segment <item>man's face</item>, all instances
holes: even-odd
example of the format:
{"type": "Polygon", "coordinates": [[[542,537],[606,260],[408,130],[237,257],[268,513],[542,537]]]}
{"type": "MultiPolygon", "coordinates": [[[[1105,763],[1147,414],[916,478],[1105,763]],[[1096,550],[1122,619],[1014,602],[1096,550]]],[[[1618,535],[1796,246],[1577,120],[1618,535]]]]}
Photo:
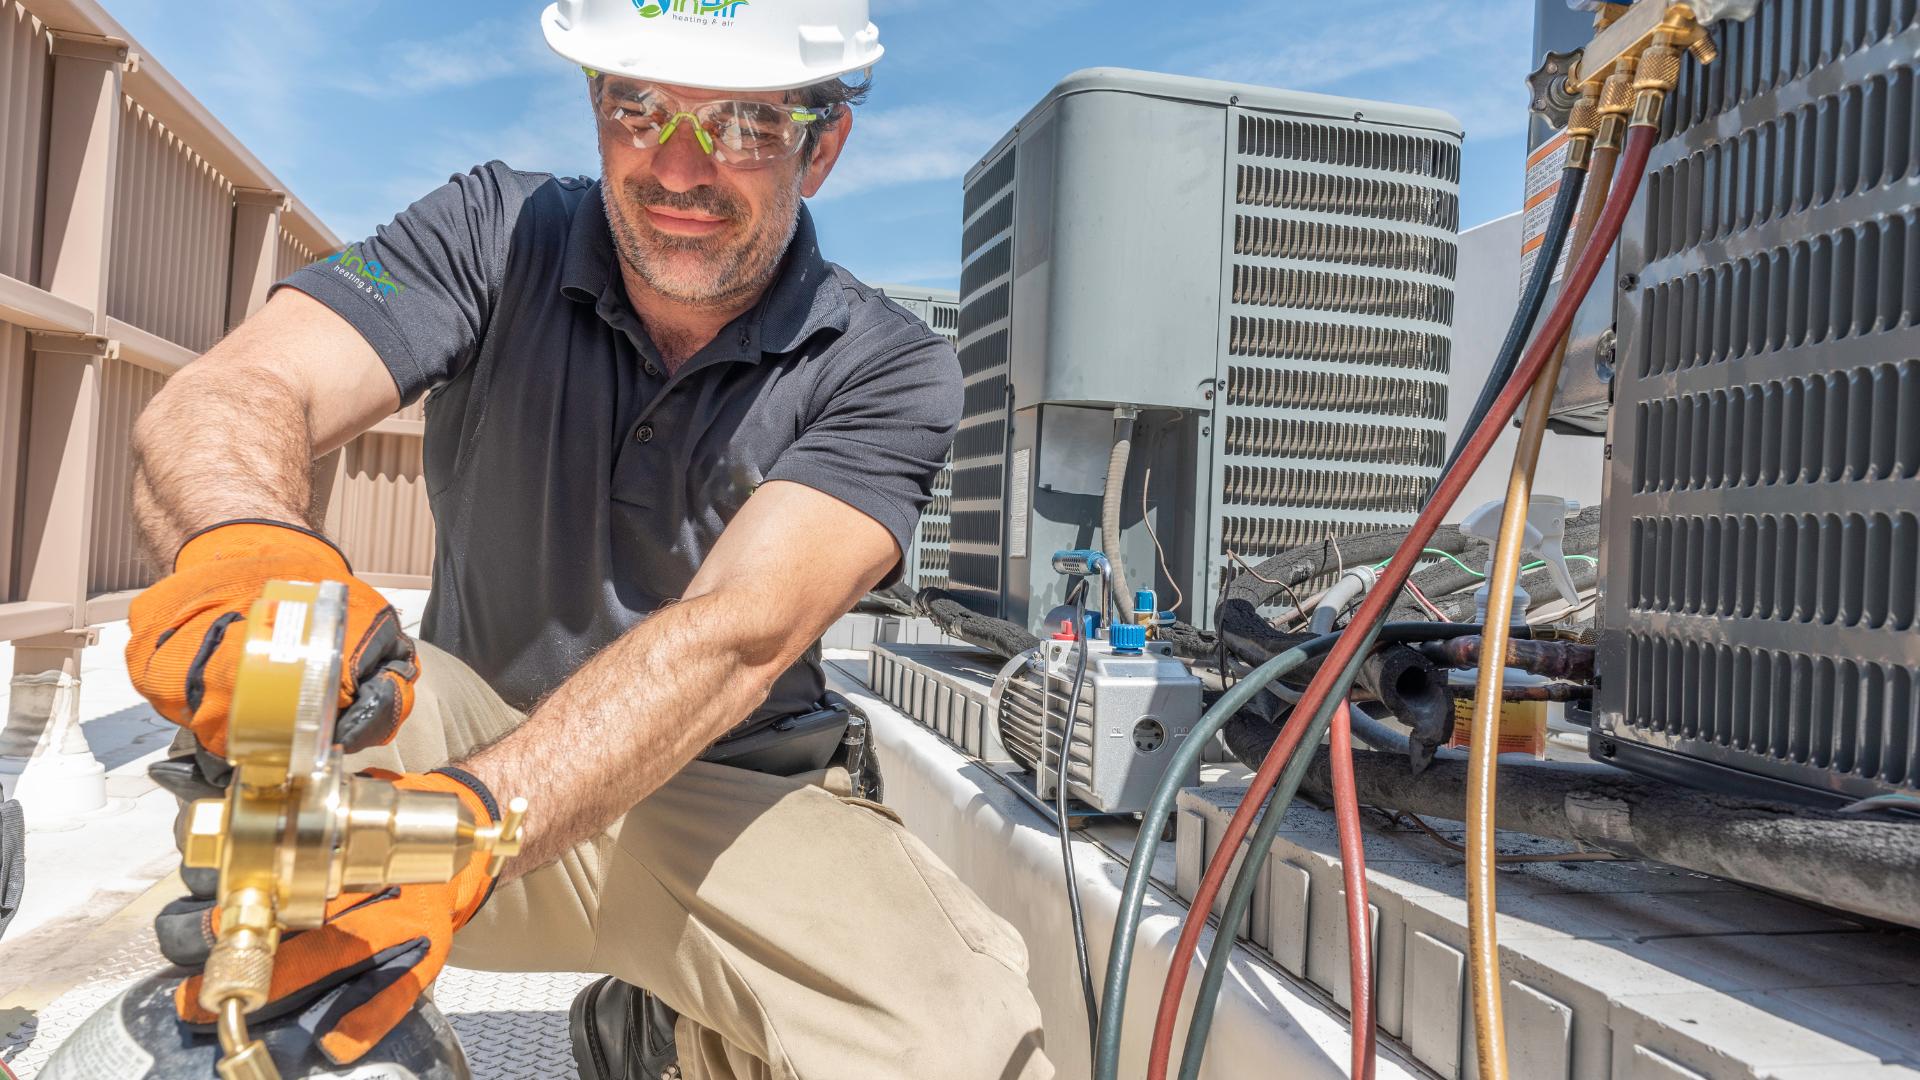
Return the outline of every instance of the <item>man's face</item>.
{"type": "Polygon", "coordinates": [[[654,86],[688,110],[717,99],[760,101],[785,106],[792,100],[789,93],[718,92],[601,76],[595,89],[606,206],[616,245],[626,266],[654,291],[672,302],[702,308],[731,308],[756,295],[768,284],[797,226],[799,201],[819,190],[838,155],[850,124],[843,110],[840,122],[824,125],[817,148],[746,170],[721,163],[704,149],[692,118],[683,118],[664,146],[651,138],[636,141],[629,129],[608,119],[609,111],[654,86]]]}

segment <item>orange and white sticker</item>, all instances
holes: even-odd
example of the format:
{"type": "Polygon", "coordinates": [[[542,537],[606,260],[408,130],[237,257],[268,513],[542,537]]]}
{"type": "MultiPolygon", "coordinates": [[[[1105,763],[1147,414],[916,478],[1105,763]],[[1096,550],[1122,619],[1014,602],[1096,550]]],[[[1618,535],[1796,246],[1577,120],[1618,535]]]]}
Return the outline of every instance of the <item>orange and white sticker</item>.
{"type": "MultiPolygon", "coordinates": [[[[1560,192],[1570,141],[1568,134],[1563,129],[1531,152],[1527,160],[1520,274],[1520,287],[1524,289],[1546,240],[1554,204],[1560,192]]],[[[1551,280],[1558,283],[1567,269],[1570,252],[1564,245],[1551,280]]]]}

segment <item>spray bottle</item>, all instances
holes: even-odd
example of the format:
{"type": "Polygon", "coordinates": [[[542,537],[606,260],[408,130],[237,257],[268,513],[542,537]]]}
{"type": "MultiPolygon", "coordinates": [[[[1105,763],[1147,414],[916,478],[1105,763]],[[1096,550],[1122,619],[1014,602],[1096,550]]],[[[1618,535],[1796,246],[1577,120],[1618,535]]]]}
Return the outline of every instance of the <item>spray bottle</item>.
{"type": "MultiPolygon", "coordinates": [[[[1542,558],[1559,594],[1570,604],[1578,603],[1578,591],[1568,570],[1564,548],[1565,517],[1579,510],[1578,502],[1551,495],[1534,495],[1529,502],[1523,549],[1542,558]]],[[[1545,758],[1550,723],[1565,706],[1543,701],[1504,701],[1500,713],[1499,753],[1529,753],[1538,758],[1545,758]]],[[[1477,622],[1485,624],[1492,576],[1492,553],[1506,506],[1504,500],[1483,505],[1467,517],[1460,527],[1462,533],[1485,540],[1489,544],[1487,579],[1475,593],[1477,622]]],[[[1470,744],[1478,671],[1458,668],[1449,673],[1449,685],[1464,690],[1455,699],[1455,724],[1450,746],[1463,747],[1470,744]]],[[[1531,598],[1516,576],[1512,597],[1511,626],[1524,628],[1531,598]]],[[[1551,680],[1510,666],[1503,671],[1504,688],[1544,685],[1551,680]]]]}

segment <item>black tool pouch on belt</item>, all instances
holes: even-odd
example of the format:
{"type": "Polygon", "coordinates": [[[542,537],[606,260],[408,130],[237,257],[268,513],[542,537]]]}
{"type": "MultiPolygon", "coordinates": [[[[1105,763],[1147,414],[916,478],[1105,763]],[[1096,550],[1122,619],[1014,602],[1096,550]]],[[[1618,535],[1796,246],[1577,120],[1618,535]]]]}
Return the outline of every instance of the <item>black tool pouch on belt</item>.
{"type": "Polygon", "coordinates": [[[829,694],[815,711],[781,718],[754,731],[718,742],[701,755],[701,760],[756,772],[785,777],[823,770],[834,763],[851,716],[850,705],[837,695],[829,694]]]}

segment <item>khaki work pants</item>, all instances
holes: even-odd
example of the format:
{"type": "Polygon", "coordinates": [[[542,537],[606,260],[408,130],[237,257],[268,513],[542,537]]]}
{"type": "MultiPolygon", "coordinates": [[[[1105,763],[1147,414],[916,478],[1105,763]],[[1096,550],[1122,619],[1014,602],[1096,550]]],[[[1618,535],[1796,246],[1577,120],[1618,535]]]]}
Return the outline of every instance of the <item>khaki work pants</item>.
{"type": "MultiPolygon", "coordinates": [[[[654,992],[682,1015],[676,1030],[681,1068],[688,1080],[888,1080],[1043,1080],[1055,1074],[1042,1049],[1041,1017],[1026,981],[1026,949],[1021,939],[885,809],[797,781],[695,761],[612,827],[552,864],[501,887],[453,943],[452,964],[499,972],[567,970],[610,974],[654,992]]],[[[524,720],[463,663],[422,641],[422,675],[413,712],[394,745],[355,755],[353,766],[422,771],[458,759],[524,720]]],[[[595,747],[555,748],[552,767],[564,770],[570,755],[596,753],[595,747]]]]}

